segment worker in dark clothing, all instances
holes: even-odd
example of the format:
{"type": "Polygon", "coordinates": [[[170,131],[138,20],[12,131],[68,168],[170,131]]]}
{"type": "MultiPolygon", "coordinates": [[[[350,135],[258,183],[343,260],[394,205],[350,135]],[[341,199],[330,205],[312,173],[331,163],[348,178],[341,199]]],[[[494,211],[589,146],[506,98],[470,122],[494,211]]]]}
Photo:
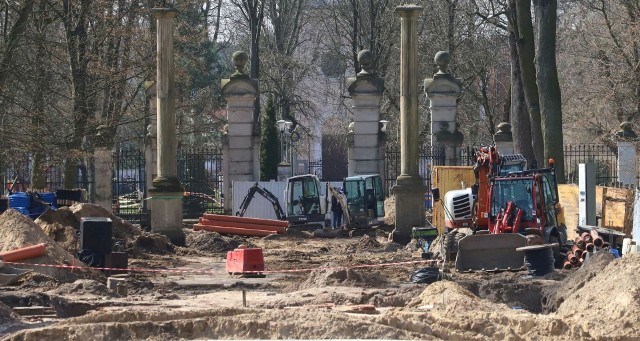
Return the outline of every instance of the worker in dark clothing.
{"type": "Polygon", "coordinates": [[[331,209],[333,217],[332,222],[332,227],[335,229],[340,228],[342,225],[342,221],[343,211],[342,207],[340,203],[337,199],[335,195],[333,195],[332,198],[331,209]]]}

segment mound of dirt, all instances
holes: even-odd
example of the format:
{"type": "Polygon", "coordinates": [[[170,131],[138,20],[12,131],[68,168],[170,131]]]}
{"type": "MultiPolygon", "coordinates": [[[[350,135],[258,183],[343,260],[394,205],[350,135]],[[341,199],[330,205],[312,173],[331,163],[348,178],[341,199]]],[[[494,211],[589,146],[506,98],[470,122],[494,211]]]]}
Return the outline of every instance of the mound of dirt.
{"type": "Polygon", "coordinates": [[[428,339],[430,330],[424,323],[414,328],[400,328],[386,320],[365,319],[360,316],[352,316],[332,311],[320,312],[316,309],[281,309],[273,310],[251,309],[220,308],[206,311],[186,311],[174,310],[151,312],[142,312],[131,309],[127,311],[109,311],[91,312],[84,316],[68,319],[60,323],[42,328],[25,330],[10,336],[6,340],[36,340],[57,338],[74,340],[101,339],[107,340],[118,339],[170,340],[179,339],[359,339],[428,339]]]}
{"type": "Polygon", "coordinates": [[[127,241],[125,248],[127,252],[134,255],[144,253],[157,253],[161,254],[168,253],[173,253],[176,249],[169,239],[169,238],[161,234],[150,232],[141,232],[140,234],[136,235],[131,239],[127,241]]]}
{"type": "Polygon", "coordinates": [[[248,247],[254,247],[256,246],[241,236],[224,236],[216,232],[200,230],[187,233],[186,238],[186,247],[190,249],[194,249],[201,252],[208,253],[221,253],[234,250],[241,245],[245,245],[248,247]]]}
{"type": "Polygon", "coordinates": [[[119,295],[114,292],[101,283],[93,280],[79,280],[72,283],[66,283],[61,285],[55,289],[48,291],[49,294],[64,295],[72,295],[76,296],[81,295],[87,295],[98,296],[119,297],[119,295]]]}
{"type": "Polygon", "coordinates": [[[63,248],[70,253],[74,253],[77,246],[77,242],[76,233],[79,228],[79,222],[68,207],[63,207],[57,210],[48,210],[34,221],[35,223],[40,226],[43,231],[63,248]]]}
{"type": "Polygon", "coordinates": [[[582,278],[582,285],[574,286],[572,291],[565,291],[570,283],[566,283],[562,288],[565,293],[565,298],[558,308],[557,314],[567,317],[571,317],[589,331],[592,337],[599,338],[623,338],[632,335],[640,335],[640,282],[637,277],[640,272],[640,254],[636,253],[626,255],[619,259],[607,261],[607,253],[599,252],[605,255],[592,258],[583,271],[578,270],[566,280],[577,282],[582,278]],[[606,264],[603,270],[597,271],[589,280],[584,278],[593,274],[596,269],[601,268],[606,264]]]}
{"type": "MultiPolygon", "coordinates": [[[[13,250],[42,243],[47,244],[46,255],[20,261],[21,263],[36,264],[74,265],[86,266],[74,258],[74,256],[65,250],[43,232],[43,230],[31,220],[17,211],[10,209],[0,215],[0,252],[13,250]]],[[[88,269],[76,269],[72,272],[70,269],[62,268],[35,266],[34,271],[50,276],[61,282],[72,282],[78,279],[89,279],[104,280],[104,275],[99,271],[88,269]]],[[[27,268],[27,265],[20,265],[21,268],[27,268]]]]}
{"type": "Polygon", "coordinates": [[[17,283],[20,288],[24,290],[25,289],[49,289],[57,287],[59,283],[58,283],[56,279],[50,276],[36,272],[30,272],[23,277],[17,280],[17,283]]]}
{"type": "Polygon", "coordinates": [[[103,207],[92,204],[84,203],[80,204],[75,204],[70,207],[69,208],[76,218],[79,226],[82,217],[102,217],[111,218],[113,225],[113,238],[128,241],[133,239],[142,233],[140,229],[136,227],[129,222],[121,218],[114,215],[103,207]]]}
{"type": "Polygon", "coordinates": [[[315,270],[310,272],[306,280],[295,287],[298,290],[328,286],[355,286],[373,288],[384,287],[389,285],[388,280],[378,272],[361,272],[351,269],[331,269],[327,270],[315,270]]]}
{"type": "Polygon", "coordinates": [[[378,249],[382,246],[381,245],[376,239],[371,237],[368,235],[363,235],[353,246],[356,250],[361,251],[365,250],[378,249]]]}
{"type": "Polygon", "coordinates": [[[20,320],[21,320],[20,316],[13,312],[13,310],[2,302],[0,302],[0,336],[2,335],[9,329],[17,324],[20,324],[20,320]]]}
{"type": "Polygon", "coordinates": [[[574,271],[568,276],[556,287],[551,287],[543,289],[543,312],[547,313],[556,311],[570,295],[586,285],[590,287],[592,279],[600,274],[614,258],[609,252],[598,252],[592,257],[580,268],[574,271]]]}

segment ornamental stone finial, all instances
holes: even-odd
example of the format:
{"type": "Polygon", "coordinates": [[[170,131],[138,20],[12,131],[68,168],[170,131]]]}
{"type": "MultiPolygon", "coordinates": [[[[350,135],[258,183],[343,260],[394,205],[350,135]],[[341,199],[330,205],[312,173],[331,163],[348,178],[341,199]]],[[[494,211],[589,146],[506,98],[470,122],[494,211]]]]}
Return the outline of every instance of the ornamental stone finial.
{"type": "Polygon", "coordinates": [[[497,127],[497,134],[511,134],[511,124],[507,122],[501,122],[497,127]]]}
{"type": "Polygon", "coordinates": [[[616,136],[623,139],[637,139],[637,134],[633,131],[632,127],[632,123],[628,121],[624,121],[626,122],[622,122],[619,126],[620,128],[621,129],[616,132],[616,136]]]}
{"type": "Polygon", "coordinates": [[[247,53],[243,51],[237,51],[232,54],[232,60],[236,70],[237,71],[232,74],[231,78],[242,77],[247,77],[247,76],[244,70],[247,63],[249,59],[249,57],[247,53]]]}
{"type": "Polygon", "coordinates": [[[374,58],[372,52],[369,50],[363,50],[359,52],[357,58],[359,63],[361,67],[361,71],[359,72],[357,76],[370,76],[375,75],[375,71],[373,70],[374,58]]]}
{"type": "Polygon", "coordinates": [[[437,52],[434,58],[434,62],[435,62],[438,68],[438,73],[437,71],[436,75],[449,75],[448,66],[451,60],[451,56],[449,52],[447,51],[440,51],[438,52],[437,52]]]}

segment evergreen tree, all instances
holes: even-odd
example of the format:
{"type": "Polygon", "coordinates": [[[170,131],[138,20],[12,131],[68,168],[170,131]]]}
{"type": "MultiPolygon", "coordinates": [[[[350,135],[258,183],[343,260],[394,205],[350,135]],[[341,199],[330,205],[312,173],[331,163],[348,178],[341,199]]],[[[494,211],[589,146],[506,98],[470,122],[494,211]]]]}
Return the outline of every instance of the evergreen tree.
{"type": "Polygon", "coordinates": [[[277,166],[279,162],[279,151],[278,132],[276,126],[276,114],[272,97],[271,94],[268,98],[266,106],[262,114],[260,148],[260,165],[261,181],[267,181],[277,178],[277,166]]]}

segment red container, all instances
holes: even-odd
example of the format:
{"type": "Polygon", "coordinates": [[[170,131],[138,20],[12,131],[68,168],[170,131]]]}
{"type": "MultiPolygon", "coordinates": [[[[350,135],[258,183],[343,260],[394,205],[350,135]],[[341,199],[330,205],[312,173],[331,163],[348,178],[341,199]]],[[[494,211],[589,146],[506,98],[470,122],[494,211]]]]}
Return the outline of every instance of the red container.
{"type": "Polygon", "coordinates": [[[264,271],[264,260],[263,253],[261,248],[243,248],[241,247],[227,253],[226,270],[229,274],[243,274],[256,275],[264,271]]]}

